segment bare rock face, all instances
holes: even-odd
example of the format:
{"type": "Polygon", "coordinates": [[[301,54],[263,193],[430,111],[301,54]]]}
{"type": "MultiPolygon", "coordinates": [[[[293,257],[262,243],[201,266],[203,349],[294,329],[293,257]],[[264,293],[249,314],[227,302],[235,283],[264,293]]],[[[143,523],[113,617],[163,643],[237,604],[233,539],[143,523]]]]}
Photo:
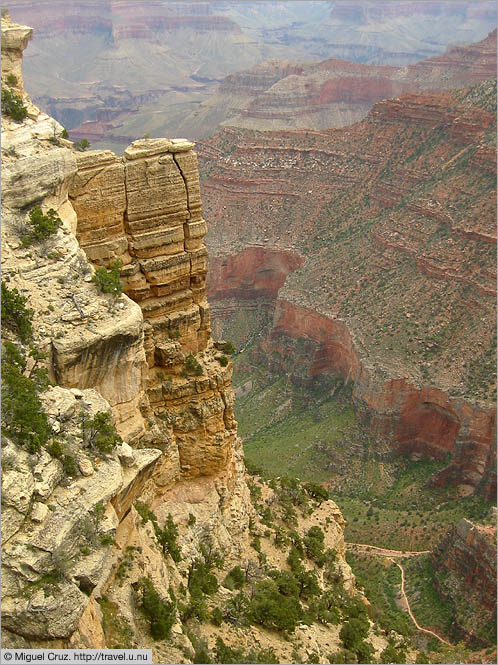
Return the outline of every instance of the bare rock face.
{"type": "MultiPolygon", "coordinates": [[[[88,257],[97,263],[109,264],[117,258],[123,262],[122,270],[128,295],[140,304],[145,322],[145,349],[148,367],[147,394],[151,411],[162,419],[162,435],[177,443],[178,452],[168,458],[167,467],[171,466],[173,475],[181,471],[189,475],[209,474],[224,470],[229,460],[236,430],[230,386],[231,369],[220,366],[210,338],[209,306],[205,298],[206,253],[203,237],[207,228],[202,216],[196,155],[192,150],[193,144],[183,139],[152,139],[135,141],[126,151],[123,158],[118,158],[108,151],[94,151],[78,156],[78,170],[71,184],[69,195],[78,217],[77,236],[88,257]],[[187,368],[187,354],[197,354],[195,364],[187,368]]],[[[162,482],[172,474],[163,468],[159,473],[162,482]]],[[[115,360],[122,367],[122,360],[115,360]]]]}
{"type": "MultiPolygon", "coordinates": [[[[435,549],[432,555],[432,559],[436,575],[437,588],[440,594],[452,602],[455,612],[455,631],[478,646],[489,646],[492,642],[493,627],[496,626],[496,576],[497,572],[496,549],[496,525],[486,526],[462,519],[447,534],[435,549]]],[[[493,522],[497,521],[495,512],[493,522]]]]}

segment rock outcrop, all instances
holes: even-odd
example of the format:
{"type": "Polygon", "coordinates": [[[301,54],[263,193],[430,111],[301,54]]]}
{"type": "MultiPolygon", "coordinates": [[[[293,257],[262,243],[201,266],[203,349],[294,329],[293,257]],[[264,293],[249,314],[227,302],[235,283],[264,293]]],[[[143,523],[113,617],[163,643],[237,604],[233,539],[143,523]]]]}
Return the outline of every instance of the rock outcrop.
{"type": "MultiPolygon", "coordinates": [[[[494,83],[487,83],[441,95],[408,95],[376,103],[365,121],[340,130],[305,132],[249,132],[229,128],[199,146],[204,206],[213,222],[208,237],[213,264],[242,265],[248,251],[260,253],[259,269],[275,251],[292,253],[303,261],[288,277],[269,309],[274,312],[271,330],[264,332],[259,358],[292,373],[296,381],[310,381],[319,373],[332,373],[354,382],[353,399],[364,422],[378,440],[386,438],[393,450],[408,453],[419,451],[442,460],[450,452],[453,461],[434,481],[459,483],[464,493],[479,485],[487,496],[492,496],[495,483],[495,293],[495,209],[494,83]],[[242,223],[249,215],[251,225],[242,223]]],[[[213,311],[225,318],[260,300],[257,288],[251,303],[248,291],[257,280],[242,271],[232,282],[221,285],[216,267],[207,292],[213,294],[213,311]]]]}
{"type": "MultiPolygon", "coordinates": [[[[55,384],[40,393],[40,410],[47,415],[48,445],[30,449],[24,440],[6,436],[3,441],[2,602],[2,645],[9,647],[64,647],[147,646],[154,643],[137,608],[143,577],[148,579],[162,600],[179,597],[174,609],[175,625],[171,639],[154,644],[155,662],[192,661],[194,650],[180,619],[189,599],[188,584],[193,567],[211,553],[231,566],[243,564],[260,575],[260,550],[250,545],[250,536],[263,539],[269,563],[280,567],[282,555],[272,544],[259,512],[251,503],[233,409],[232,365],[211,339],[209,307],[205,295],[206,253],[196,158],[192,144],[182,139],[137,140],[120,159],[109,151],[76,152],[57,122],[38,110],[23,91],[19,59],[30,32],[2,16],[2,32],[7,34],[2,84],[10,85],[8,75],[17,71],[16,89],[29,113],[21,122],[2,115],[2,165],[3,187],[2,260],[4,283],[27,301],[33,320],[32,346],[45,354],[33,362],[24,341],[7,328],[4,341],[29,357],[23,377],[28,381],[40,361],[55,384]],[[54,210],[62,225],[42,240],[25,243],[28,210],[54,210]],[[119,265],[126,294],[105,293],[95,284],[95,268],[119,265]],[[102,449],[94,445],[100,434],[96,420],[114,423],[117,431],[102,449]]],[[[344,519],[333,502],[325,501],[295,519],[299,531],[323,523],[326,546],[338,552],[329,568],[348,596],[354,593],[354,579],[344,557],[344,519]]],[[[263,485],[267,502],[279,503],[274,491],[263,485]]],[[[327,643],[339,643],[335,626],[327,632],[327,643]]],[[[277,648],[285,642],[280,636],[272,644],[277,648]]]]}
{"type": "Polygon", "coordinates": [[[493,632],[496,628],[496,577],[497,573],[496,556],[496,526],[486,526],[463,519],[452,528],[435,549],[432,555],[437,588],[442,597],[450,600],[454,608],[455,620],[452,628],[460,639],[464,638],[477,646],[488,646],[493,643],[493,632]]]}

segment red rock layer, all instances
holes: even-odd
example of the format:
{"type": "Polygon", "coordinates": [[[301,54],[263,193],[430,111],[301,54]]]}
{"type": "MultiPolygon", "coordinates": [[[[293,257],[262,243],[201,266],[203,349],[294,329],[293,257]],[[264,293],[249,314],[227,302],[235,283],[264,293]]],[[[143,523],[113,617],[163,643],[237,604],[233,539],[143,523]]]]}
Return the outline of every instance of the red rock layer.
{"type": "Polygon", "coordinates": [[[216,301],[230,296],[242,300],[263,297],[276,299],[279,290],[283,285],[289,273],[295,270],[304,260],[297,254],[287,251],[267,249],[263,247],[248,247],[238,254],[224,258],[215,256],[209,263],[209,287],[210,296],[216,301]]]}
{"type": "Polygon", "coordinates": [[[253,303],[261,297],[254,276],[245,277],[247,248],[259,244],[258,265],[265,265],[265,252],[290,250],[306,260],[289,274],[277,298],[272,333],[263,341],[263,357],[302,382],[320,373],[338,374],[354,384],[353,397],[364,422],[376,438],[390,441],[393,450],[406,453],[419,452],[442,459],[450,452],[451,464],[433,482],[453,482],[481,489],[489,497],[495,484],[495,355],[496,259],[493,248],[496,238],[494,114],[491,110],[493,87],[486,85],[472,91],[438,95],[410,95],[376,104],[366,121],[343,129],[324,132],[250,132],[227,130],[200,145],[201,169],[210,174],[202,181],[204,208],[212,222],[207,243],[227,266],[240,266],[238,279],[229,271],[211,284],[209,296],[218,313],[227,301],[246,307],[253,289],[253,303]]]}
{"type": "MultiPolygon", "coordinates": [[[[247,97],[246,107],[240,111],[240,118],[231,118],[226,125],[266,129],[262,120],[283,121],[270,127],[300,127],[319,128],[341,126],[364,117],[371,106],[382,99],[393,97],[409,92],[420,92],[424,90],[438,90],[467,85],[496,77],[496,29],[480,42],[466,47],[452,47],[444,54],[404,67],[366,65],[333,58],[316,64],[298,66],[276,61],[261,64],[251,69],[227,77],[220,86],[220,93],[247,97]],[[250,118],[257,119],[257,123],[247,123],[250,118]],[[306,123],[298,119],[306,115],[306,123]]],[[[385,6],[382,11],[390,11],[385,6]]]]}

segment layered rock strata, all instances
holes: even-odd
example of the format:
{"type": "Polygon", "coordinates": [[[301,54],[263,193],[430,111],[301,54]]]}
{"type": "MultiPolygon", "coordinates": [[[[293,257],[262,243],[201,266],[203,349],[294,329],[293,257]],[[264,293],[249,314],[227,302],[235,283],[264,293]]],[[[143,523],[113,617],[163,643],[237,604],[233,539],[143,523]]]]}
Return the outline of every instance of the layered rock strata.
{"type": "MultiPolygon", "coordinates": [[[[68,443],[79,467],[76,481],[69,487],[62,463],[45,452],[33,470],[34,459],[11,441],[4,448],[14,468],[5,467],[4,506],[9,518],[4,525],[4,635],[8,644],[40,644],[45,640],[64,640],[59,645],[100,646],[102,633],[92,593],[106,583],[119,563],[119,552],[101,547],[82,560],[80,549],[88,549],[81,530],[98,505],[105,505],[107,525],[100,535],[128,532],[121,524],[137,497],[155,503],[182,479],[206,475],[205,492],[211,496],[213,519],[218,520],[222,550],[236,550],[247,528],[247,491],[233,413],[230,366],[221,366],[210,336],[209,313],[204,290],[206,251],[202,241],[206,226],[201,216],[198,179],[192,145],[182,140],[141,142],[129,147],[124,164],[112,154],[78,155],[60,135],[63,128],[23,97],[30,113],[23,123],[2,117],[3,224],[2,229],[3,279],[26,297],[34,313],[34,345],[47,353],[50,376],[60,385],[45,397],[53,430],[68,443]],[[98,411],[111,412],[124,446],[98,460],[81,446],[81,421],[98,411]],[[129,291],[142,305],[143,309],[124,294],[116,299],[100,293],[92,282],[93,269],[72,232],[77,232],[92,258],[121,257],[129,291]],[[25,249],[19,239],[25,225],[26,209],[36,204],[56,210],[64,225],[47,240],[25,249]],[[187,353],[195,354],[194,374],[184,366],[187,353]],[[67,193],[77,187],[79,194],[74,208],[67,193]],[[60,615],[59,595],[67,597],[64,616],[60,615]],[[104,187],[107,208],[95,188],[104,187]]],[[[23,92],[19,60],[31,31],[2,18],[3,43],[8,49],[1,81],[15,70],[19,79],[18,92],[23,92]]]]}
{"type": "Polygon", "coordinates": [[[497,573],[496,558],[496,526],[486,526],[463,519],[452,528],[435,549],[432,555],[437,587],[440,594],[451,601],[454,607],[455,617],[453,628],[459,637],[468,640],[478,646],[489,646],[492,642],[493,629],[496,625],[496,577],[497,573]]]}
{"type": "Polygon", "coordinates": [[[204,102],[193,112],[197,121],[203,118],[208,125],[214,117],[221,126],[244,128],[262,131],[305,128],[317,130],[348,125],[365,117],[373,104],[381,100],[410,92],[435,91],[477,83],[496,76],[496,29],[483,40],[470,46],[450,48],[444,55],[433,57],[405,67],[369,65],[333,58],[310,64],[295,64],[285,61],[266,61],[250,69],[229,75],[220,83],[217,95],[204,102]]]}
{"type": "MultiPolygon", "coordinates": [[[[449,452],[452,462],[434,482],[456,482],[464,493],[479,485],[487,496],[492,496],[495,483],[495,322],[496,266],[493,245],[496,241],[494,186],[494,86],[493,82],[442,95],[409,95],[377,103],[364,122],[329,132],[247,132],[228,128],[200,147],[204,206],[214,221],[208,237],[215,265],[243,265],[242,258],[249,250],[269,258],[274,251],[291,252],[302,260],[301,266],[289,274],[274,303],[273,327],[262,343],[260,358],[306,382],[319,373],[339,374],[345,382],[354,381],[353,396],[363,420],[378,440],[387,439],[394,451],[426,454],[443,460],[449,452]],[[252,224],[242,224],[248,214],[252,224]]],[[[207,291],[213,294],[213,310],[226,317],[250,302],[247,286],[256,281],[242,270],[228,285],[215,278],[221,273],[216,269],[207,291]]],[[[256,268],[263,271],[266,259],[262,257],[256,268]]]]}

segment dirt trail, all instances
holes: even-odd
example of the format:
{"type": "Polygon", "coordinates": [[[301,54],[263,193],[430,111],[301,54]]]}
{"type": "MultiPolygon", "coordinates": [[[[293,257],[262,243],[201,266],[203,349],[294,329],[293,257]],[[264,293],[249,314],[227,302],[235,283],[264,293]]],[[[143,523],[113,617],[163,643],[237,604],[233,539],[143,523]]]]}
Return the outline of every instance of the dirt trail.
{"type": "Polygon", "coordinates": [[[383,548],[367,544],[356,543],[352,543],[348,542],[346,545],[347,549],[355,550],[361,550],[367,553],[371,550],[376,550],[372,553],[378,554],[382,556],[407,557],[417,556],[430,553],[430,550],[418,551],[402,551],[383,548]]]}
{"type": "Polygon", "coordinates": [[[369,553],[380,556],[386,556],[393,563],[399,567],[401,571],[401,594],[405,603],[409,616],[418,630],[431,635],[446,645],[453,646],[447,641],[432,630],[421,627],[414,616],[404,589],[405,579],[404,569],[400,563],[394,560],[394,557],[412,557],[430,553],[430,550],[418,551],[405,551],[393,550],[377,547],[372,545],[356,543],[346,543],[347,549],[354,551],[362,551],[367,554],[369,553]]]}
{"type": "Polygon", "coordinates": [[[445,640],[432,630],[421,627],[418,623],[415,617],[412,612],[408,599],[405,592],[404,587],[405,576],[403,567],[397,562],[391,559],[401,570],[401,593],[406,604],[406,607],[410,617],[418,630],[431,635],[436,638],[443,643],[449,646],[452,646],[451,643],[445,640]]]}

